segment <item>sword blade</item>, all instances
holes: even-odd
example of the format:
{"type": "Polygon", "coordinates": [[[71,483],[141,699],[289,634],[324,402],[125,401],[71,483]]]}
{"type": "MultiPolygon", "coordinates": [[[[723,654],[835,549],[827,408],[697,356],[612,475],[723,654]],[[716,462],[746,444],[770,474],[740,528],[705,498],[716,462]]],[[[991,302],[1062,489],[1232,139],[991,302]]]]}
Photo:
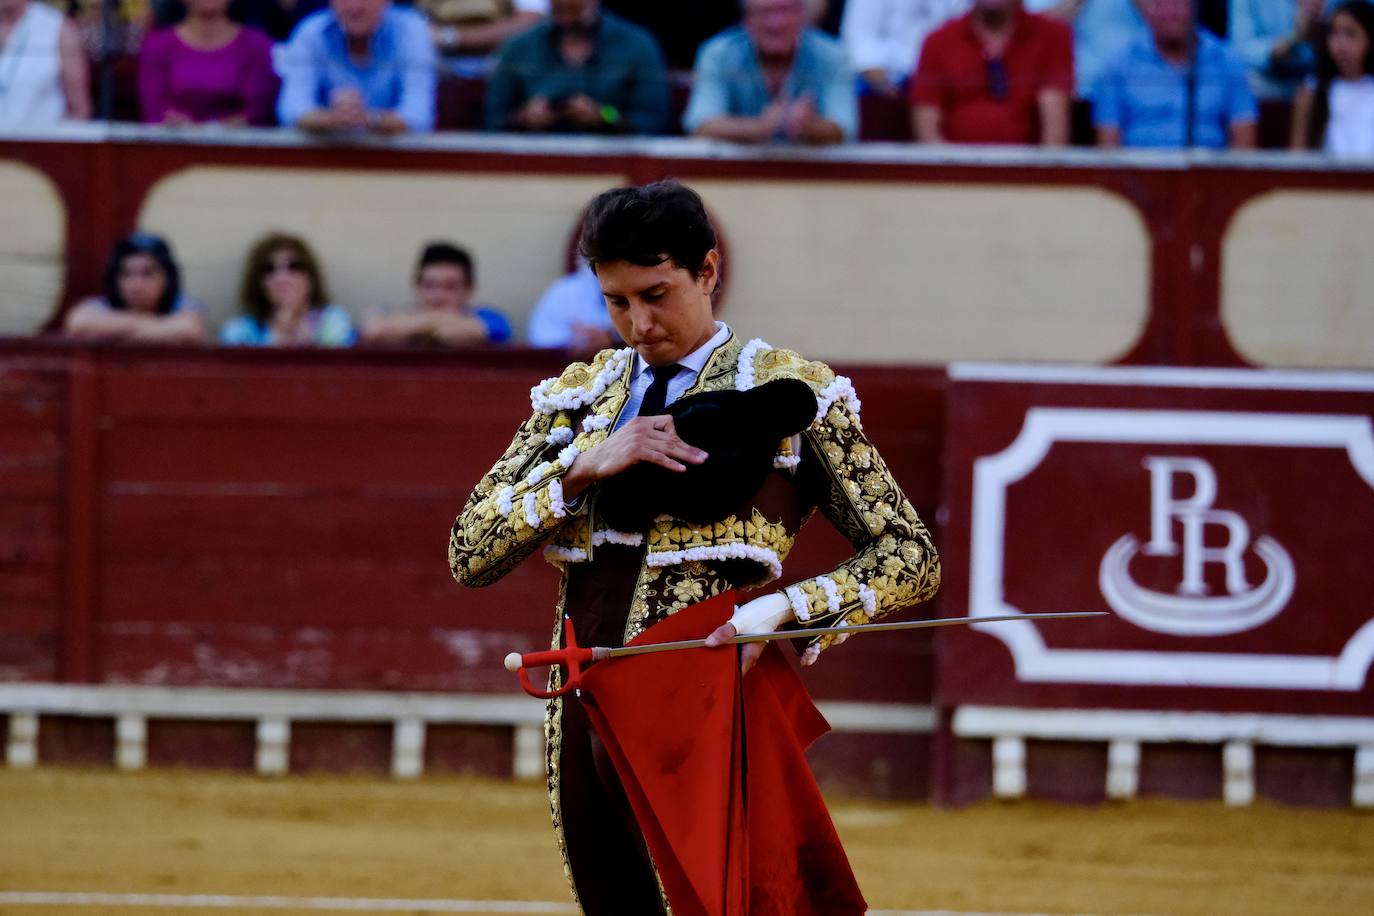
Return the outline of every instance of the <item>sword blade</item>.
{"type": "MultiPolygon", "coordinates": [[[[740,644],[808,638],[824,634],[856,634],[935,628],[948,626],[1023,620],[1035,621],[1061,619],[1074,619],[1111,616],[1109,612],[1061,612],[946,618],[780,631],[765,634],[737,635],[724,644],[740,644]]],[[[706,647],[705,638],[616,648],[598,647],[592,649],[596,660],[692,649],[706,647]]]]}

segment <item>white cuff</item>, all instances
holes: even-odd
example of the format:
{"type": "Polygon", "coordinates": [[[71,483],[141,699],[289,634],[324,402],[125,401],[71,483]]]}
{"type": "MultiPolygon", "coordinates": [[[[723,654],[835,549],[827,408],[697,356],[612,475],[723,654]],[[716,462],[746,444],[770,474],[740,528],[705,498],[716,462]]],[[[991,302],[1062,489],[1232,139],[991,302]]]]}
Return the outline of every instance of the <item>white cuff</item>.
{"type": "Polygon", "coordinates": [[[739,635],[754,635],[775,632],[779,627],[793,616],[791,604],[786,595],[775,592],[756,598],[737,608],[729,621],[739,635]]]}

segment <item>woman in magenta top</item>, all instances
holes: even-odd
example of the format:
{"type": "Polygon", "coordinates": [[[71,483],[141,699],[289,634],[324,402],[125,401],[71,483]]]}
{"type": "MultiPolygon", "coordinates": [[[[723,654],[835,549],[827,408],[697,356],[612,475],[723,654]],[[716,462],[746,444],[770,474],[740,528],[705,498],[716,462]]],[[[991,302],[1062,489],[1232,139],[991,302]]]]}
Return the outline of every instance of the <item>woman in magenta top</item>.
{"type": "Polygon", "coordinates": [[[231,0],[187,0],[187,17],[177,25],[154,32],[144,41],[139,62],[139,93],[144,123],[170,124],[213,123],[266,126],[272,124],[278,84],[271,62],[271,41],[265,34],[231,21],[226,12],[231,0]]]}

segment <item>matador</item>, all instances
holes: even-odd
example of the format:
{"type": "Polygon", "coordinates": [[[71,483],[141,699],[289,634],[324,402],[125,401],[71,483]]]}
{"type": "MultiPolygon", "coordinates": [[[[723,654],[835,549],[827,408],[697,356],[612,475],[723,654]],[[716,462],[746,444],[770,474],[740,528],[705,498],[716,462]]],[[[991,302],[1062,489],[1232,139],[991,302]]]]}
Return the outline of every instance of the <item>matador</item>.
{"type": "MultiPolygon", "coordinates": [[[[561,572],[554,641],[558,647],[564,614],[572,618],[581,645],[620,646],[677,611],[730,589],[756,591],[710,638],[719,642],[737,634],[865,622],[930,598],[939,586],[939,563],[929,533],[862,430],[859,399],[849,380],[822,364],[756,339],[742,340],[713,314],[712,298],[722,274],[716,236],[698,194],[678,182],[669,181],[605,192],[589,204],[578,246],[598,277],[613,323],[628,347],[605,350],[532,388],[532,413],[493,468],[481,479],[452,529],[448,559],[456,581],[469,586],[492,585],[538,548],[561,572]],[[639,464],[665,469],[669,482],[710,461],[711,454],[678,437],[668,405],[703,393],[750,390],[778,379],[801,380],[817,402],[814,422],[777,442],[762,484],[739,504],[714,507],[712,519],[659,513],[631,531],[612,526],[597,504],[605,483],[639,464]],[[817,510],[848,539],[855,554],[832,571],[776,590],[765,587],[779,579],[798,530],[817,510]]],[[[548,786],[555,829],[574,898],[587,914],[663,913],[669,908],[618,781],[577,695],[550,700],[546,716],[548,786]]],[[[836,639],[828,634],[805,643],[801,663],[810,666],[836,639]]],[[[756,643],[738,649],[746,672],[762,648],[756,643]]]]}

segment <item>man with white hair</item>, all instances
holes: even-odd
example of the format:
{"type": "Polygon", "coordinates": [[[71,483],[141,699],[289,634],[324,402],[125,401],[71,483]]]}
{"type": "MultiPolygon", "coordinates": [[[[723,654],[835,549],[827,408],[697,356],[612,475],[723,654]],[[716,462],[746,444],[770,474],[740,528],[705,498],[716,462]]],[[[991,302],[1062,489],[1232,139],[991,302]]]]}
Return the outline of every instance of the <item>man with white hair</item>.
{"type": "Polygon", "coordinates": [[[853,140],[859,131],[855,82],[843,48],[833,39],[808,24],[808,8],[804,0],[742,0],[743,21],[706,42],[698,53],[691,96],[683,118],[683,128],[692,135],[747,143],[794,142],[821,145],[853,140]]]}

